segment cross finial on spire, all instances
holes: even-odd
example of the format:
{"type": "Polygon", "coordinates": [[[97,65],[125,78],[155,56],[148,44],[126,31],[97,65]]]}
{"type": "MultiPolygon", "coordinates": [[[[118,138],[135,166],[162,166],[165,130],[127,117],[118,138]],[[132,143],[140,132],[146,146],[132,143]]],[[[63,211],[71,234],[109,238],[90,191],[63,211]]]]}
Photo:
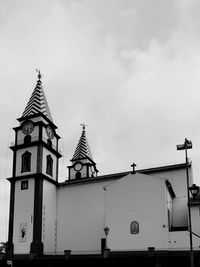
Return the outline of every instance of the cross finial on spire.
{"type": "Polygon", "coordinates": [[[83,131],[85,131],[85,127],[86,127],[88,126],[84,123],[79,124],[83,127],[83,131]]]}
{"type": "Polygon", "coordinates": [[[36,69],[36,71],[38,74],[38,79],[40,80],[43,75],[41,74],[40,70],[36,69]]]}

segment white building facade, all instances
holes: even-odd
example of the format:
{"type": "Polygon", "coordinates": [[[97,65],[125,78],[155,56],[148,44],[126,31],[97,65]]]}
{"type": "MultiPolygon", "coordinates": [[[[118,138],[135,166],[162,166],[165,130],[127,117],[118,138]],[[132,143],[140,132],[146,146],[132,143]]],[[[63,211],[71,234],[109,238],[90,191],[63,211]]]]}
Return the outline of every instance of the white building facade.
{"type": "MultiPolygon", "coordinates": [[[[78,255],[101,254],[107,246],[112,252],[121,253],[135,251],[147,251],[152,248],[159,251],[178,250],[189,250],[188,213],[187,205],[186,164],[180,164],[122,173],[99,176],[96,164],[92,157],[88,143],[84,123],[81,136],[68,169],[69,174],[67,180],[61,183],[58,182],[58,166],[61,155],[58,142],[60,138],[56,131],[57,127],[54,123],[43,91],[40,72],[37,83],[32,95],[19,121],[19,126],[15,128],[15,143],[10,147],[13,151],[13,170],[12,177],[8,178],[11,184],[8,247],[9,255],[25,255],[29,254],[42,255],[62,255],[67,250],[71,251],[71,254],[78,255]],[[105,227],[110,228],[106,239],[104,231],[105,227]]],[[[194,250],[200,250],[200,202],[196,199],[192,204],[192,228],[196,235],[193,240],[194,250]]],[[[190,184],[193,183],[191,162],[189,166],[190,184]]]]}

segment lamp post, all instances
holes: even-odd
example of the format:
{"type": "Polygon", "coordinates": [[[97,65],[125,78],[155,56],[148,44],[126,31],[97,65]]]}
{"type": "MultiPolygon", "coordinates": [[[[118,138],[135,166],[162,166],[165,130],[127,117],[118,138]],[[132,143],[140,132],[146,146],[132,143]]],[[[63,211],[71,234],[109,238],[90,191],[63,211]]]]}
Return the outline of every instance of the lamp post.
{"type": "Polygon", "coordinates": [[[190,267],[194,267],[194,257],[193,250],[192,233],[191,216],[191,208],[190,201],[189,184],[189,178],[188,161],[187,150],[192,148],[192,142],[185,138],[185,140],[184,144],[178,145],[177,146],[177,150],[185,150],[186,169],[187,191],[188,209],[189,229],[190,245],[190,267]]]}

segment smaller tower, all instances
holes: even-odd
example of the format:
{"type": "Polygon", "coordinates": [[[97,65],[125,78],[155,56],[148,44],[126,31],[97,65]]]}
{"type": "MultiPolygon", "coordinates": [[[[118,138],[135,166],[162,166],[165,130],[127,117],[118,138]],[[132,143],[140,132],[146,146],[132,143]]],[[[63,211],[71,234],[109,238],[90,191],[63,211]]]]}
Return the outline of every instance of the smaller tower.
{"type": "Polygon", "coordinates": [[[79,179],[86,178],[93,178],[97,176],[98,172],[97,167],[96,169],[96,164],[93,160],[90,148],[86,137],[86,133],[85,129],[86,125],[83,123],[82,125],[81,123],[82,129],[82,133],[72,159],[71,158],[72,165],[68,166],[69,172],[69,180],[79,179]]]}

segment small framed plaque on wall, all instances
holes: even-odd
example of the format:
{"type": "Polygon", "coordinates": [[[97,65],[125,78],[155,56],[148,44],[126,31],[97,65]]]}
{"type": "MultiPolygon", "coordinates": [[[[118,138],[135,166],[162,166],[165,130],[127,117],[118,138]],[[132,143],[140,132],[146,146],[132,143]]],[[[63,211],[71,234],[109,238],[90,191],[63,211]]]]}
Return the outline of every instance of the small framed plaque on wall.
{"type": "Polygon", "coordinates": [[[130,233],[133,234],[139,234],[139,223],[136,221],[132,221],[130,225],[130,233]]]}
{"type": "Polygon", "coordinates": [[[19,226],[19,242],[26,242],[27,234],[27,223],[20,223],[19,226]]]}

